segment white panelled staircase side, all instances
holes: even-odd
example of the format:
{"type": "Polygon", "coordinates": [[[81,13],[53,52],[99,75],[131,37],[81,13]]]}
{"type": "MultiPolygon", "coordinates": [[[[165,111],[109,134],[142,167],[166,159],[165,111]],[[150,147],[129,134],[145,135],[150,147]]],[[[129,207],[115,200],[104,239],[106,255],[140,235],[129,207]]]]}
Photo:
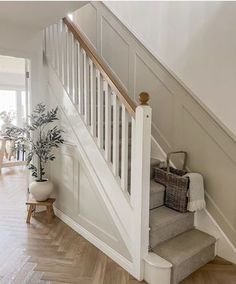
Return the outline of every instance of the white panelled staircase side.
{"type": "MultiPolygon", "coordinates": [[[[75,112],[80,118],[81,123],[79,129],[77,129],[81,155],[91,171],[91,175],[100,185],[100,193],[128,249],[131,256],[130,266],[127,266],[127,262],[114,257],[113,259],[130,272],[136,279],[142,280],[144,276],[144,259],[148,256],[149,236],[149,208],[150,174],[151,123],[151,109],[148,105],[148,94],[143,92],[140,96],[141,105],[137,106],[126,93],[120,83],[115,80],[109,69],[96,54],[90,45],[88,45],[73,22],[67,18],[45,29],[45,41],[44,54],[50,69],[60,81],[71,104],[69,108],[63,110],[71,120],[73,126],[73,115],[69,112],[75,112]],[[97,147],[89,147],[93,144],[97,147]]],[[[111,256],[108,251],[104,248],[104,252],[111,256]]],[[[64,99],[60,97],[59,101],[64,99]]]]}

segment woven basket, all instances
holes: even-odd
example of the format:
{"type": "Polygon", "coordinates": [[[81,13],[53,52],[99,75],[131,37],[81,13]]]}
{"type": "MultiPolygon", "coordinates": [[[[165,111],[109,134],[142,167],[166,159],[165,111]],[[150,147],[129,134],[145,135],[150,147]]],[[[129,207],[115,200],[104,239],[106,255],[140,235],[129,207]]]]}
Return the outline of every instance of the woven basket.
{"type": "Polygon", "coordinates": [[[162,184],[166,187],[165,196],[165,206],[175,210],[183,213],[187,211],[188,196],[189,182],[189,177],[182,177],[188,172],[185,170],[187,159],[187,153],[183,151],[179,151],[173,152],[168,153],[167,158],[167,168],[161,168],[155,167],[155,181],[162,184]],[[180,153],[184,154],[184,161],[182,169],[176,169],[170,166],[170,159],[171,155],[180,153]]]}

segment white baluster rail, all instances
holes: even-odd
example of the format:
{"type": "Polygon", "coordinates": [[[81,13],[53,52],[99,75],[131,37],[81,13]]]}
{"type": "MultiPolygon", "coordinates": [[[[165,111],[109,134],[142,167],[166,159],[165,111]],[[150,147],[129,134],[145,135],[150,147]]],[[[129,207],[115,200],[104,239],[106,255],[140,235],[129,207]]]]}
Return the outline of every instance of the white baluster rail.
{"type": "Polygon", "coordinates": [[[134,250],[135,274],[137,278],[142,279],[142,258],[148,253],[149,201],[150,171],[150,149],[151,127],[151,108],[147,105],[148,97],[147,93],[142,93],[140,99],[141,105],[137,106],[127,94],[121,84],[117,81],[109,68],[96,53],[92,46],[70,19],[66,18],[57,23],[45,29],[45,53],[48,63],[55,71],[79,113],[119,184],[121,189],[127,196],[134,213],[134,233],[133,240],[134,250]]]}

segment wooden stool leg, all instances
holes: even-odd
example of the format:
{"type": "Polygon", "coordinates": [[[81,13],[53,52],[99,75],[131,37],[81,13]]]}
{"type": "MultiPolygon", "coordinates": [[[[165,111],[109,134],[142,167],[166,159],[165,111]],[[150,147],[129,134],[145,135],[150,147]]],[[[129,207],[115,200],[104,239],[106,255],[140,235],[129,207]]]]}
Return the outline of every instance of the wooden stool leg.
{"type": "Polygon", "coordinates": [[[36,205],[32,205],[32,216],[35,216],[36,209],[36,205]]]}
{"type": "Polygon", "coordinates": [[[48,223],[51,223],[52,222],[52,218],[51,209],[50,207],[52,206],[48,205],[47,206],[47,211],[48,223]]]}
{"type": "Polygon", "coordinates": [[[54,208],[53,210],[53,205],[51,205],[51,209],[52,217],[55,217],[54,208]]]}
{"type": "Polygon", "coordinates": [[[33,208],[33,205],[29,205],[29,208],[27,218],[26,223],[30,223],[31,216],[33,208]]]}

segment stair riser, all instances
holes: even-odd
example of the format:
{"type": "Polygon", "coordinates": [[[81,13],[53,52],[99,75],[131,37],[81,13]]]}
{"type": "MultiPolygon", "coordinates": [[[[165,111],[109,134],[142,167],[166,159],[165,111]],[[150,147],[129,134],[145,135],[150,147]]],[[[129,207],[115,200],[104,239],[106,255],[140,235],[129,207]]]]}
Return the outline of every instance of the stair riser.
{"type": "Polygon", "coordinates": [[[164,205],[164,191],[162,192],[152,193],[150,197],[150,209],[153,209],[164,205]]]}
{"type": "Polygon", "coordinates": [[[158,166],[159,165],[161,161],[157,159],[153,158],[151,159],[150,168],[150,179],[153,179],[154,177],[154,168],[158,166]]]}
{"type": "Polygon", "coordinates": [[[187,214],[182,216],[184,217],[174,222],[166,224],[166,223],[161,226],[150,231],[150,243],[151,247],[154,247],[159,244],[178,235],[182,233],[190,230],[193,229],[194,219],[194,215],[192,214],[187,214]]]}
{"type": "Polygon", "coordinates": [[[171,284],[177,284],[189,275],[210,261],[214,259],[215,255],[215,244],[213,244],[202,250],[195,255],[188,259],[184,262],[177,266],[173,265],[172,272],[172,277],[171,284]]]}
{"type": "Polygon", "coordinates": [[[154,179],[155,169],[154,171],[155,164],[153,167],[151,164],[150,175],[150,179],[154,179]]]}

